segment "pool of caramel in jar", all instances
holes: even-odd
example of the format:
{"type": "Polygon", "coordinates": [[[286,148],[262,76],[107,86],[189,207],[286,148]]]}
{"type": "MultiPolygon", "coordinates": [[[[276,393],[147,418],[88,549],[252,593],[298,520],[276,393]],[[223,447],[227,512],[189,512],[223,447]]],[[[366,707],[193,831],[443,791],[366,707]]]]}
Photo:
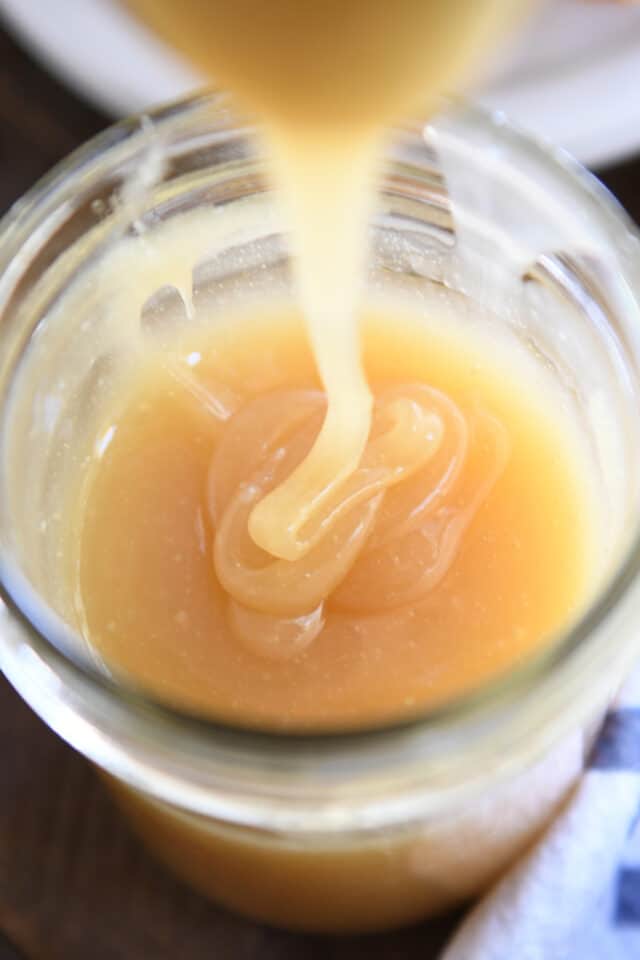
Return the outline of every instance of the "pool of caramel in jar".
{"type": "Polygon", "coordinates": [[[151,354],[107,418],[79,504],[74,530],[78,542],[75,591],[86,637],[109,667],[167,701],[242,724],[293,729],[353,727],[381,723],[439,705],[496,677],[543,645],[573,617],[585,595],[593,551],[584,469],[563,417],[557,417],[539,382],[520,377],[505,352],[488,350],[488,341],[455,335],[443,324],[424,324],[408,310],[387,306],[367,309],[360,322],[364,368],[375,399],[371,433],[361,464],[317,528],[306,530],[312,542],[301,559],[289,563],[258,549],[247,531],[251,508],[303,460],[320,428],[325,407],[303,321],[293,308],[256,312],[206,331],[182,336],[178,345],[151,354]]]}

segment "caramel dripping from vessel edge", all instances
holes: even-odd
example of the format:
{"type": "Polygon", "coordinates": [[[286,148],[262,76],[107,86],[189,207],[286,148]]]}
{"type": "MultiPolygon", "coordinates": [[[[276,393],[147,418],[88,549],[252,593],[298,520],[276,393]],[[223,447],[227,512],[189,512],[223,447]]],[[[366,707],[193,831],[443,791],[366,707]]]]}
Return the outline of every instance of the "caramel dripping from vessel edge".
{"type": "Polygon", "coordinates": [[[130,0],[129,5],[209,76],[219,78],[264,121],[275,162],[274,169],[288,207],[298,254],[297,273],[300,298],[328,404],[323,423],[305,458],[252,508],[247,518],[250,534],[257,545],[280,559],[294,561],[312,550],[315,538],[302,535],[307,524],[324,530],[333,499],[362,461],[370,430],[373,401],[362,370],[357,322],[368,218],[373,204],[373,179],[384,125],[426,104],[465,70],[492,36],[503,30],[521,4],[513,0],[481,0],[471,5],[465,0],[400,0],[392,5],[370,0],[326,0],[322,4],[293,0],[191,0],[130,0]]]}

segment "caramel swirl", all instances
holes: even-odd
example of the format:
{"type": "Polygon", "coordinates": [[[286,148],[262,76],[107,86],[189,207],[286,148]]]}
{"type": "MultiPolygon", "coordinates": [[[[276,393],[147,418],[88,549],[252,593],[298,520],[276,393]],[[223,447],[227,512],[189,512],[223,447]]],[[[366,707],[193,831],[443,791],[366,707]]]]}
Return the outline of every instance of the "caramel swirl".
{"type": "Polygon", "coordinates": [[[303,463],[321,428],[326,407],[325,395],[316,391],[276,391],[248,402],[226,422],[210,469],[208,503],[215,531],[213,556],[217,578],[228,595],[228,620],[234,633],[255,652],[272,659],[295,657],[317,638],[324,625],[325,608],[352,615],[376,613],[418,602],[443,579],[456,559],[468,527],[506,465],[509,447],[506,429],[489,413],[479,408],[464,412],[442,392],[419,383],[388,388],[376,397],[368,442],[359,467],[337,488],[319,498],[301,531],[305,551],[294,561],[274,557],[255,543],[250,532],[250,515],[255,506],[303,463]]]}

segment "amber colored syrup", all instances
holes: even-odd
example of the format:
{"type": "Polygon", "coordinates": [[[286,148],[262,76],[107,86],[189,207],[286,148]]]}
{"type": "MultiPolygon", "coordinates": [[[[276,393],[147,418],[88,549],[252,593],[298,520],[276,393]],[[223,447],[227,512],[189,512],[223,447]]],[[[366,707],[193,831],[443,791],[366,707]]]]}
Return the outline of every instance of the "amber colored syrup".
{"type": "Polygon", "coordinates": [[[286,728],[362,726],[404,716],[449,700],[501,674],[539,648],[575,614],[585,594],[592,548],[583,470],[562,418],[555,418],[538,382],[510,374],[499,352],[493,359],[486,344],[449,336],[446,326],[424,326],[406,312],[371,308],[360,321],[364,369],[375,400],[372,430],[361,464],[334,505],[323,516],[321,532],[311,524],[305,533],[313,543],[297,561],[281,560],[259,549],[246,531],[251,507],[307,455],[326,410],[302,320],[291,311],[251,316],[181,339],[180,347],[151,356],[105,424],[109,442],[95,459],[78,510],[77,596],[87,636],[108,665],[164,699],[231,721],[286,728]],[[376,458],[382,437],[385,462],[376,458]]]}

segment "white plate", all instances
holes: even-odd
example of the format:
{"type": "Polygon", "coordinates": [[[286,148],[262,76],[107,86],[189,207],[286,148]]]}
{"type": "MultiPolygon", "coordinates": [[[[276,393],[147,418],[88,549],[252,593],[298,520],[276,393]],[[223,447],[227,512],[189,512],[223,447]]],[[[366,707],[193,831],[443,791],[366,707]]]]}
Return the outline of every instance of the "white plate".
{"type": "MultiPolygon", "coordinates": [[[[640,147],[640,7],[575,0],[552,0],[535,18],[516,45],[492,72],[492,79],[474,94],[490,106],[503,110],[522,127],[564,147],[590,166],[610,163],[640,147]]],[[[199,85],[199,79],[180,59],[128,15],[124,8],[112,0],[0,0],[0,13],[31,50],[74,89],[117,117],[181,95],[199,85]]]]}

